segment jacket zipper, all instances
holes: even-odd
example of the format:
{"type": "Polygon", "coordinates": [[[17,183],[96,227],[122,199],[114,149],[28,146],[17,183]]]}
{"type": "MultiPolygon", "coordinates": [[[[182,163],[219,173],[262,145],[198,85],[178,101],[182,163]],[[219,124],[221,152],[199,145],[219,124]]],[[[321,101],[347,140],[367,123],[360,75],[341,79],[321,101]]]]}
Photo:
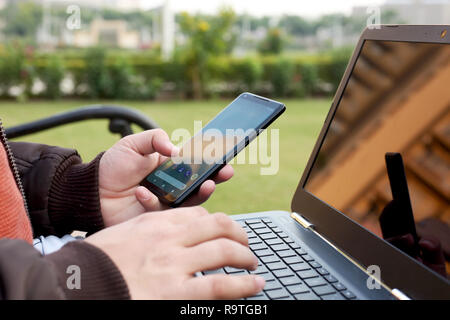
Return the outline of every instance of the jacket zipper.
{"type": "MultiPolygon", "coordinates": [[[[27,216],[31,223],[31,220],[28,205],[26,199],[24,190],[23,185],[20,178],[19,172],[16,165],[15,160],[10,147],[7,139],[5,130],[2,123],[2,121],[0,118],[0,138],[1,142],[5,148],[7,155],[10,167],[13,172],[16,184],[22,196],[25,209],[27,216]]],[[[32,231],[33,234],[33,229],[31,225],[32,231]]]]}

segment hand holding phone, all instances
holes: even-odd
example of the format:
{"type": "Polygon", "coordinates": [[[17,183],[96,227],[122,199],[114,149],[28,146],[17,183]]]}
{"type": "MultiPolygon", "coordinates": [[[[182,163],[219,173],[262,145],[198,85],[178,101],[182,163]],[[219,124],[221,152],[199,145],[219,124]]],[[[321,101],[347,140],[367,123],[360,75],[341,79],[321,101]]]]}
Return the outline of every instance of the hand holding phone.
{"type": "Polygon", "coordinates": [[[178,156],[167,160],[146,177],[141,183],[153,193],[164,203],[172,207],[176,207],[183,203],[191,194],[195,192],[202,183],[211,177],[243,149],[277,118],[284,112],[285,106],[281,103],[249,93],[243,93],[224,109],[187,143],[182,147],[178,156]]]}

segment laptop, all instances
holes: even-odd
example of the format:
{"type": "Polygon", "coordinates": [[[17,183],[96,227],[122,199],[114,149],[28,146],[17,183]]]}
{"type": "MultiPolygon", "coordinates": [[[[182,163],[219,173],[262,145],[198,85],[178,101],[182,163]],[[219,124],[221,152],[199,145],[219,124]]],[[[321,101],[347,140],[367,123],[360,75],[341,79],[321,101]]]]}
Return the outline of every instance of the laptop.
{"type": "Polygon", "coordinates": [[[450,26],[385,25],[377,29],[367,29],[363,32],[345,72],[321,131],[291,203],[291,212],[273,211],[236,215],[232,216],[248,233],[250,248],[260,260],[257,270],[249,271],[229,267],[202,272],[235,274],[254,273],[266,278],[266,286],[262,292],[246,299],[335,300],[380,299],[450,299],[449,265],[450,223],[450,26]]]}

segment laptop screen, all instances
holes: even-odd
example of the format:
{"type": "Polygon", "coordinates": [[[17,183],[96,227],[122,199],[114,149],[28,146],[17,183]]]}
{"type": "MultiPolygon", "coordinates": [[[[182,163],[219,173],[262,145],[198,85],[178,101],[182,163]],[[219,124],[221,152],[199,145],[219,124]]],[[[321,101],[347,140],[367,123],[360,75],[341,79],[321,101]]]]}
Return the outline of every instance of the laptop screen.
{"type": "Polygon", "coordinates": [[[355,221],[378,236],[417,259],[442,276],[449,274],[450,242],[450,44],[443,44],[366,40],[362,47],[332,120],[304,186],[305,190],[355,221]]]}

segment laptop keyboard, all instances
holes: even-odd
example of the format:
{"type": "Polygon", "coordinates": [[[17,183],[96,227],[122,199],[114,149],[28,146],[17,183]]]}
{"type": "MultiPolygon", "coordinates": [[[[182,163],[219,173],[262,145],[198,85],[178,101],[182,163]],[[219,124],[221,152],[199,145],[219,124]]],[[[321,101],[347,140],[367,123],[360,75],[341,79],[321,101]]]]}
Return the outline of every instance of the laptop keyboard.
{"type": "Polygon", "coordinates": [[[304,249],[294,241],[268,218],[259,219],[237,220],[237,222],[245,229],[248,235],[250,248],[258,258],[259,262],[257,270],[251,271],[229,267],[201,272],[205,275],[215,273],[223,273],[235,275],[252,274],[257,274],[263,277],[266,281],[265,289],[256,295],[245,299],[252,300],[277,299],[290,300],[341,300],[354,299],[358,298],[333,276],[304,249]]]}

